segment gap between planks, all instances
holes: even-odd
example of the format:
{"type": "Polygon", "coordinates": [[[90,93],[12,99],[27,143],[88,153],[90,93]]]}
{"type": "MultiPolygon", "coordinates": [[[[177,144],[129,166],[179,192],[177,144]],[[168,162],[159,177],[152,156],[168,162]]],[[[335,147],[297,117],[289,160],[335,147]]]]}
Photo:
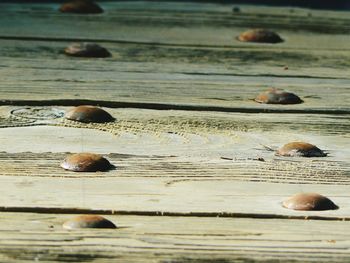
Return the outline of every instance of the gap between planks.
{"type": "Polygon", "coordinates": [[[45,207],[16,207],[0,206],[0,212],[5,213],[27,213],[50,214],[88,214],[109,215],[132,216],[140,216],[173,217],[189,217],[222,218],[239,218],[262,219],[276,219],[299,220],[313,220],[336,221],[350,221],[350,217],[335,216],[309,215],[290,215],[274,214],[252,213],[248,213],[212,212],[214,213],[206,212],[187,212],[189,213],[158,211],[130,211],[116,210],[94,209],[69,208],[45,207]]]}

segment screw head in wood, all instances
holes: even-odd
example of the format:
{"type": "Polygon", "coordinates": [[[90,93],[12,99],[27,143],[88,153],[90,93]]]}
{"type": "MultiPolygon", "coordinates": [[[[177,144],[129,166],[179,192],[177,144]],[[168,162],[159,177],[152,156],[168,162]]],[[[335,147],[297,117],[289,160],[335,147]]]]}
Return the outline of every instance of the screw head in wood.
{"type": "Polygon", "coordinates": [[[59,11],[67,13],[90,14],[94,14],[103,13],[103,9],[98,5],[92,1],[88,0],[75,0],[62,4],[61,7],[60,6],[59,11]]]}
{"type": "Polygon", "coordinates": [[[293,93],[288,92],[280,89],[271,88],[266,91],[259,94],[254,100],[259,103],[268,104],[298,104],[303,103],[303,100],[299,97],[293,93]]]}
{"type": "Polygon", "coordinates": [[[115,224],[103,217],[98,215],[80,215],[64,222],[63,227],[63,228],[68,229],[90,228],[103,228],[116,229],[117,227],[115,224]]]}
{"type": "Polygon", "coordinates": [[[251,29],[240,34],[237,38],[237,40],[244,42],[267,43],[279,43],[284,41],[278,34],[272,31],[264,29],[251,29]]]}
{"type": "Polygon", "coordinates": [[[109,113],[102,109],[94,106],[85,105],[81,105],[73,108],[65,113],[65,118],[67,119],[85,123],[99,123],[110,122],[115,120],[109,113]]]}
{"type": "Polygon", "coordinates": [[[235,13],[240,13],[241,11],[239,7],[237,6],[236,6],[232,8],[232,12],[235,13]]]}
{"type": "Polygon", "coordinates": [[[311,211],[333,210],[338,209],[338,206],[335,204],[328,198],[322,195],[315,193],[298,193],[285,200],[282,204],[285,208],[296,210],[311,211]]]}
{"type": "Polygon", "coordinates": [[[66,170],[68,170],[76,172],[89,172],[106,171],[112,168],[113,167],[109,161],[100,155],[91,153],[79,153],[75,154],[72,154],[66,157],[60,166],[66,170]]]}
{"type": "Polygon", "coordinates": [[[105,48],[95,43],[73,43],[64,49],[64,53],[69,56],[80,57],[99,58],[103,58],[110,57],[111,53],[105,48]]]}
{"type": "Polygon", "coordinates": [[[297,157],[324,157],[328,154],[324,152],[320,149],[314,145],[309,143],[303,142],[291,142],[286,144],[280,148],[276,151],[276,155],[282,156],[297,157]]]}

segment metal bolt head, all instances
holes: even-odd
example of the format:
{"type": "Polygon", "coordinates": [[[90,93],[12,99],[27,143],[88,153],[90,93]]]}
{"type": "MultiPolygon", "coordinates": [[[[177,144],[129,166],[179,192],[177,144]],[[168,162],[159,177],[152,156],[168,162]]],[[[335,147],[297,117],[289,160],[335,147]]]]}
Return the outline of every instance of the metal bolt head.
{"type": "Polygon", "coordinates": [[[237,38],[237,40],[244,42],[248,42],[265,43],[279,43],[284,41],[278,34],[272,31],[264,29],[251,29],[240,34],[237,38]]]}
{"type": "Polygon", "coordinates": [[[283,207],[295,210],[312,211],[333,210],[338,209],[338,206],[335,204],[328,198],[322,195],[315,193],[300,193],[292,196],[286,200],[282,203],[283,207]]]}
{"type": "Polygon", "coordinates": [[[68,229],[91,228],[105,228],[114,229],[118,227],[115,224],[101,216],[97,215],[81,215],[76,217],[75,217],[63,223],[63,228],[68,229]]]}
{"type": "Polygon", "coordinates": [[[67,13],[89,14],[94,14],[103,13],[103,9],[95,3],[89,0],[75,0],[62,4],[60,8],[59,7],[59,11],[67,13]]]}
{"type": "Polygon", "coordinates": [[[232,12],[236,13],[240,13],[241,11],[239,7],[237,6],[236,6],[232,8],[232,12]]]}
{"type": "Polygon", "coordinates": [[[320,149],[314,145],[309,143],[303,142],[291,142],[286,144],[280,148],[276,151],[276,155],[282,156],[297,157],[324,157],[328,155],[320,149]]]}
{"type": "Polygon", "coordinates": [[[76,172],[87,172],[106,171],[112,168],[113,167],[108,160],[101,156],[101,155],[90,153],[76,153],[78,154],[73,154],[66,157],[60,166],[66,170],[68,170],[76,172]]]}
{"type": "Polygon", "coordinates": [[[72,44],[65,48],[64,53],[69,56],[80,57],[99,58],[103,58],[110,57],[111,53],[105,48],[95,43],[72,43],[72,44]]]}
{"type": "Polygon", "coordinates": [[[303,103],[303,100],[299,97],[293,93],[287,92],[283,90],[272,88],[268,90],[259,94],[254,100],[259,103],[268,104],[298,104],[303,103]]]}
{"type": "Polygon", "coordinates": [[[85,123],[99,123],[110,122],[115,120],[109,113],[102,109],[94,106],[82,105],[83,106],[78,106],[66,112],[65,117],[67,119],[85,123]]]}

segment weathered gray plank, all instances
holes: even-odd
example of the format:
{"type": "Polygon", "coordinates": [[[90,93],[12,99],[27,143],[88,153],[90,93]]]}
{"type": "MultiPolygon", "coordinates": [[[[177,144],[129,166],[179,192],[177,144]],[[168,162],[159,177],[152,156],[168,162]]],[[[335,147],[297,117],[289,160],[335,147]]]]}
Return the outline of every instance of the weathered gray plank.
{"type": "Polygon", "coordinates": [[[72,71],[78,74],[77,70],[85,71],[130,72],[143,72],[148,73],[152,72],[218,75],[268,76],[293,77],[348,78],[350,57],[349,52],[341,50],[310,50],[270,48],[265,46],[253,45],[238,47],[213,48],[178,46],[170,46],[124,43],[100,43],[112,53],[112,57],[107,59],[90,59],[90,64],[88,59],[70,58],[63,55],[63,50],[70,42],[18,40],[1,40],[0,45],[1,66],[5,68],[34,69],[44,77],[54,70],[72,71]],[[288,70],[283,69],[288,65],[288,70]]]}
{"type": "Polygon", "coordinates": [[[314,11],[242,6],[242,14],[231,14],[231,6],[181,3],[103,2],[106,14],[95,16],[78,16],[57,13],[57,4],[1,5],[0,16],[1,103],[57,104],[64,105],[76,104],[85,99],[115,107],[121,102],[135,102],[137,107],[147,107],[146,103],[225,107],[240,111],[296,111],[300,114],[234,114],[182,111],[160,111],[129,109],[108,109],[119,121],[106,125],[85,125],[69,122],[62,123],[59,117],[65,108],[24,108],[0,107],[0,127],[17,127],[0,129],[0,156],[2,193],[0,197],[0,211],[89,212],[159,215],[163,213],[174,217],[107,216],[123,228],[116,231],[63,231],[60,223],[71,215],[1,213],[0,240],[0,261],[83,261],[114,262],[116,257],[124,262],[191,262],[284,261],[347,262],[349,246],[345,230],[349,222],[264,219],[257,218],[305,218],[350,220],[349,192],[349,115],[344,113],[350,109],[348,66],[349,18],[347,13],[314,11]],[[80,174],[64,171],[58,167],[66,152],[92,151],[105,154],[118,168],[106,173],[80,174]],[[281,201],[295,192],[317,192],[326,195],[339,205],[340,210],[320,212],[297,212],[281,208],[281,201]],[[329,157],[320,159],[278,158],[270,151],[265,150],[262,144],[275,148],[291,140],[306,140],[329,152],[329,157]],[[102,60],[71,59],[58,52],[71,41],[80,39],[100,41],[113,52],[113,58],[102,60]],[[269,86],[288,89],[301,95],[306,103],[296,106],[266,106],[253,103],[250,99],[269,86]],[[237,42],[233,38],[242,30],[257,26],[269,27],[279,32],[287,41],[280,45],[256,45],[237,42]],[[343,113],[343,115],[317,115],[300,113],[317,111],[343,113]],[[233,219],[175,216],[229,216],[233,219]]]}
{"type": "Polygon", "coordinates": [[[31,262],[35,260],[42,262],[62,261],[67,262],[79,262],[88,260],[90,262],[115,262],[116,259],[125,262],[273,262],[349,262],[349,233],[343,230],[349,227],[349,222],[294,220],[205,218],[128,216],[106,216],[121,228],[115,230],[87,230],[67,231],[62,229],[62,223],[75,215],[40,214],[24,213],[1,213],[2,225],[0,229],[0,255],[2,261],[31,262]]]}
{"type": "Polygon", "coordinates": [[[231,6],[167,3],[124,2],[120,3],[106,2],[106,14],[94,16],[83,16],[58,13],[56,4],[24,5],[2,4],[1,19],[0,36],[41,40],[52,37],[64,42],[28,41],[3,40],[1,44],[2,82],[0,87],[3,103],[7,104],[22,100],[41,100],[44,93],[46,100],[68,100],[85,99],[114,102],[122,102],[178,104],[227,107],[239,110],[245,109],[272,110],[328,110],[349,111],[348,51],[348,18],[345,13],[313,11],[313,17],[307,17],[309,10],[297,9],[292,14],[287,10],[276,8],[270,9],[244,6],[242,14],[231,14],[231,6]],[[70,40],[88,38],[99,40],[114,41],[118,43],[104,43],[112,52],[115,58],[104,60],[70,59],[59,53],[70,40]],[[304,105],[279,107],[258,105],[249,100],[259,92],[270,86],[288,89],[300,94],[306,100],[304,105]],[[237,42],[233,39],[243,28],[257,26],[258,21],[260,26],[271,26],[281,30],[287,41],[280,45],[258,45],[237,42]],[[282,70],[285,65],[289,66],[290,70],[282,70]],[[117,42],[125,39],[127,43],[117,42]]]}
{"type": "Polygon", "coordinates": [[[288,41],[280,46],[289,47],[296,47],[308,49],[344,49],[348,48],[349,19],[346,13],[332,12],[312,11],[313,17],[308,17],[309,10],[296,9],[294,13],[278,8],[242,7],[243,12],[239,14],[232,14],[231,5],[222,6],[217,4],[205,5],[178,3],[159,3],[140,2],[136,3],[124,2],[117,3],[116,2],[102,3],[107,12],[101,15],[87,16],[68,15],[57,12],[58,4],[43,4],[37,5],[33,4],[21,5],[2,4],[1,17],[0,23],[8,25],[1,28],[0,35],[4,36],[74,38],[84,38],[135,41],[140,42],[155,42],[159,43],[226,46],[241,45],[241,43],[234,41],[234,37],[242,30],[251,27],[268,27],[277,29],[288,41]],[[330,47],[328,38],[336,34],[344,34],[330,47]],[[22,23],[23,19],[26,23],[22,23]]]}
{"type": "Polygon", "coordinates": [[[222,213],[252,214],[258,217],[264,215],[312,216],[350,218],[350,211],[347,194],[349,190],[349,167],[340,169],[332,163],[317,163],[269,162],[261,164],[257,161],[243,161],[226,162],[215,159],[207,160],[186,158],[187,162],[175,157],[128,157],[117,155],[108,156],[117,169],[106,173],[73,173],[59,169],[59,163],[65,155],[45,153],[40,155],[27,153],[13,155],[4,153],[1,157],[1,165],[3,169],[0,177],[3,189],[0,201],[0,206],[4,209],[38,208],[45,209],[59,208],[64,209],[84,209],[116,211],[125,211],[129,213],[182,213],[186,214],[201,213],[216,215],[222,213]],[[331,198],[340,206],[339,210],[320,212],[298,212],[282,208],[281,202],[291,195],[302,191],[309,192],[318,192],[331,198]]]}
{"type": "MultiPolygon", "coordinates": [[[[249,110],[262,111],[310,111],[349,112],[350,99],[349,92],[349,79],[338,79],[296,78],[292,80],[281,77],[220,75],[203,75],[176,73],[148,73],[80,70],[44,69],[7,67],[2,69],[2,81],[0,85],[2,104],[19,103],[23,100],[35,101],[39,106],[41,100],[48,101],[53,100],[50,104],[61,104],[60,100],[90,100],[98,104],[108,103],[112,106],[123,106],[117,102],[126,102],[137,103],[136,107],[148,107],[145,103],[197,106],[201,106],[202,110],[213,106],[227,108],[222,110],[228,110],[245,111],[249,110]],[[298,105],[264,105],[251,101],[256,95],[271,86],[288,90],[298,94],[306,102],[298,105]]],[[[149,107],[158,108],[167,107],[154,105],[149,107]]],[[[67,104],[79,103],[71,101],[67,104]]],[[[91,60],[85,63],[93,63],[91,60]]]]}
{"type": "MultiPolygon", "coordinates": [[[[240,132],[236,135],[212,135],[206,130],[202,131],[205,137],[183,133],[167,135],[160,131],[148,132],[122,133],[117,136],[92,130],[58,127],[39,126],[31,127],[0,129],[2,141],[2,149],[16,154],[1,153],[1,181],[4,188],[0,202],[0,206],[16,208],[78,208],[117,211],[156,213],[164,212],[175,213],[210,213],[214,215],[224,213],[252,214],[256,216],[267,215],[315,216],[348,218],[350,214],[347,193],[349,189],[348,180],[349,173],[348,134],[335,136],[325,135],[312,135],[296,130],[288,133],[284,131],[255,133],[251,132],[240,132]],[[40,153],[43,151],[92,151],[101,153],[116,152],[130,155],[110,154],[108,157],[118,168],[106,173],[88,174],[67,172],[58,167],[65,154],[59,153],[40,153]],[[299,138],[312,138],[312,142],[324,149],[326,145],[332,146],[329,157],[305,159],[301,158],[276,158],[272,152],[264,150],[259,143],[259,136],[263,136],[265,141],[275,145],[276,140],[299,138]],[[332,198],[341,208],[335,211],[309,213],[290,211],[281,207],[280,202],[288,196],[301,191],[322,193],[332,198]],[[22,151],[34,151],[39,153],[18,153],[22,151]],[[264,158],[265,162],[258,161],[257,157],[264,158]],[[229,156],[232,160],[220,158],[229,156]]],[[[141,120],[141,114],[137,114],[141,120]]]]}
{"type": "Polygon", "coordinates": [[[124,154],[141,155],[166,155],[214,157],[253,158],[260,156],[268,159],[274,153],[264,150],[263,145],[277,148],[290,141],[308,141],[329,152],[330,156],[325,158],[334,161],[349,160],[348,154],[349,136],[349,116],[345,115],[275,114],[218,113],[213,112],[175,111],[164,111],[133,109],[118,109],[104,108],[116,118],[116,122],[104,124],[86,124],[69,121],[64,121],[61,117],[68,108],[64,107],[0,107],[0,127],[14,127],[42,125],[48,125],[65,126],[65,128],[53,127],[37,127],[0,129],[2,141],[0,150],[13,153],[29,151],[34,152],[51,152],[81,151],[82,149],[104,153],[116,152],[124,154]],[[17,143],[12,143],[13,139],[17,143]]]}

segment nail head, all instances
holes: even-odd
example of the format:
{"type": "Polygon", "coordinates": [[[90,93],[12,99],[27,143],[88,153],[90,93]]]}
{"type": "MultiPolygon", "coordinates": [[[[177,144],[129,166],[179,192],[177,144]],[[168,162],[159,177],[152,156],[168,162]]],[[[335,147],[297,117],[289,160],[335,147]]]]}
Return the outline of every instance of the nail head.
{"type": "Polygon", "coordinates": [[[110,122],[115,120],[109,113],[102,109],[94,106],[85,105],[81,105],[74,108],[66,112],[65,117],[67,119],[85,123],[99,123],[110,122]]]}
{"type": "Polygon", "coordinates": [[[293,93],[288,92],[283,90],[272,88],[259,94],[254,100],[259,103],[268,104],[298,104],[303,103],[303,101],[300,97],[293,93]]]}
{"type": "Polygon", "coordinates": [[[98,5],[92,1],[88,0],[75,0],[62,4],[61,7],[60,6],[59,11],[66,13],[70,13],[87,14],[94,14],[103,13],[103,9],[98,5]]]}
{"type": "Polygon", "coordinates": [[[100,155],[91,153],[76,153],[78,154],[73,154],[66,157],[64,161],[60,164],[63,169],[68,170],[76,172],[87,172],[106,171],[113,167],[112,166],[109,161],[100,155]]]}
{"type": "Polygon", "coordinates": [[[105,228],[114,229],[118,227],[115,224],[103,217],[98,215],[80,215],[64,222],[63,227],[63,228],[68,229],[90,228],[105,228]]]}
{"type": "Polygon", "coordinates": [[[338,206],[333,203],[330,199],[322,195],[315,193],[298,193],[285,200],[282,205],[286,208],[295,210],[312,211],[333,210],[338,209],[338,206]]]}
{"type": "Polygon", "coordinates": [[[285,156],[296,157],[296,156],[301,157],[324,157],[328,155],[320,149],[314,145],[309,143],[303,142],[291,142],[286,144],[277,150],[276,154],[281,156],[285,156]]]}
{"type": "Polygon", "coordinates": [[[278,43],[283,42],[283,39],[276,33],[272,31],[264,29],[251,29],[240,34],[237,38],[239,41],[246,42],[266,43],[278,43]]]}
{"type": "Polygon", "coordinates": [[[104,58],[112,56],[111,55],[111,53],[105,48],[95,43],[72,43],[67,47],[65,48],[64,53],[69,56],[80,57],[100,58],[104,58]]]}

